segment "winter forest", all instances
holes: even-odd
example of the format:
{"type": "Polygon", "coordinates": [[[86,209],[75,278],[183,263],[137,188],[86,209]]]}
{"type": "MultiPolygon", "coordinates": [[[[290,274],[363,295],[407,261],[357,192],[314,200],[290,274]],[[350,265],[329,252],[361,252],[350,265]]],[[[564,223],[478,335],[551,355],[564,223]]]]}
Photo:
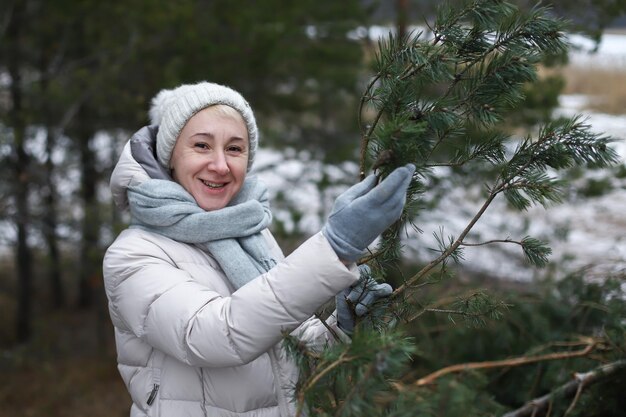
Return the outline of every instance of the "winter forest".
{"type": "MultiPolygon", "coordinates": [[[[400,0],[288,1],[4,0],[0,10],[0,416],[127,416],[131,401],[116,367],[115,342],[102,280],[102,258],[107,248],[129,222],[129,214],[114,207],[107,182],[129,136],[148,123],[149,100],[161,89],[206,80],[234,87],[250,101],[260,129],[260,144],[253,170],[269,187],[273,220],[271,229],[286,255],[322,228],[337,195],[372,172],[383,178],[395,168],[411,162],[417,166],[402,217],[381,235],[360,263],[370,266],[373,278],[391,284],[395,292],[359,321],[351,342],[313,353],[287,335],[283,342],[301,370],[295,390],[298,416],[579,416],[626,416],[626,105],[626,0],[543,1],[519,0],[400,0]]],[[[327,317],[335,306],[330,301],[316,315],[327,317]]]]}

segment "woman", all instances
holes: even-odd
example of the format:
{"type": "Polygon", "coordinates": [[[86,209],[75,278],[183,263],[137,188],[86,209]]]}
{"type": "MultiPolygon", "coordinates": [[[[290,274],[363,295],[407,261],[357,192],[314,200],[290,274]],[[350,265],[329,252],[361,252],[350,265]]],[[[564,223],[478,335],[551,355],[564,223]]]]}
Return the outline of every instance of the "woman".
{"type": "MultiPolygon", "coordinates": [[[[110,314],[115,330],[119,370],[133,400],[130,416],[290,416],[294,414],[293,391],[298,372],[279,343],[285,333],[291,333],[313,348],[333,342],[335,334],[346,339],[354,324],[353,314],[347,309],[346,294],[355,302],[353,287],[360,278],[355,263],[368,245],[400,215],[414,167],[401,167],[376,186],[376,177],[369,177],[340,196],[323,229],[285,259],[268,229],[271,219],[265,186],[247,173],[253,163],[258,141],[257,127],[251,108],[240,94],[227,87],[205,82],[162,91],[154,98],[150,112],[152,125],[137,131],[125,148],[111,178],[111,189],[118,207],[131,209],[131,226],[121,233],[105,254],[103,269],[110,314]],[[311,315],[337,293],[339,324],[333,314],[325,325],[311,315]]],[[[389,287],[380,285],[361,300],[359,315],[378,297],[390,294],[389,287]]]]}

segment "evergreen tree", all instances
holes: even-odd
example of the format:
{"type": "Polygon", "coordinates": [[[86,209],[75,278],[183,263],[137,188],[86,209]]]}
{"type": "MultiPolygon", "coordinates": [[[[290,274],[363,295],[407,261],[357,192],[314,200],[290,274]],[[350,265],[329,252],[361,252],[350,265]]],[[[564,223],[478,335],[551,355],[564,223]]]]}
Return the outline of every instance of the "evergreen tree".
{"type": "MultiPolygon", "coordinates": [[[[537,67],[546,57],[566,53],[565,23],[540,6],[525,14],[508,2],[497,0],[474,0],[459,8],[441,7],[431,31],[390,38],[380,42],[374,68],[375,73],[362,96],[358,119],[362,129],[360,166],[362,178],[370,170],[382,178],[397,167],[411,162],[417,167],[402,218],[384,233],[377,248],[360,262],[369,264],[376,277],[390,277],[403,268],[400,262],[403,231],[419,216],[421,196],[438,185],[431,180],[434,167],[447,166],[485,183],[483,204],[457,236],[447,236],[443,224],[435,257],[418,271],[404,278],[386,305],[381,305],[357,327],[350,345],[339,344],[317,353],[289,338],[285,342],[302,370],[297,388],[298,415],[335,416],[493,415],[521,405],[528,398],[519,396],[495,398],[480,370],[513,367],[554,360],[569,360],[602,351],[604,360],[618,360],[612,369],[624,370],[618,351],[624,353],[624,333],[614,321],[611,327],[619,333],[613,346],[596,334],[605,323],[600,320],[584,330],[589,336],[564,342],[565,350],[532,356],[531,347],[506,351],[492,352],[496,360],[453,366],[434,360],[430,363],[444,368],[425,376],[419,358],[438,356],[421,350],[424,343],[410,336],[431,315],[444,314],[451,322],[461,317],[472,327],[504,316],[510,303],[482,290],[472,289],[466,295],[427,301],[426,288],[449,275],[449,261],[461,262],[468,247],[490,244],[518,244],[528,261],[539,268],[546,265],[551,251],[547,244],[529,236],[473,242],[472,229],[495,199],[503,197],[514,209],[525,210],[536,204],[547,205],[561,200],[563,182],[557,172],[574,166],[605,167],[617,162],[617,155],[610,146],[612,139],[592,132],[582,117],[550,121],[525,138],[516,138],[502,129],[502,119],[524,99],[524,87],[537,80],[537,67]],[[473,370],[465,381],[458,382],[452,375],[473,370]]],[[[624,311],[624,302],[619,302],[611,317],[624,311]]],[[[581,392],[585,383],[573,384],[581,392]]],[[[435,343],[429,349],[443,349],[435,343]]],[[[612,296],[603,295],[601,304],[612,296]]],[[[517,387],[518,393],[531,388],[517,387]]]]}

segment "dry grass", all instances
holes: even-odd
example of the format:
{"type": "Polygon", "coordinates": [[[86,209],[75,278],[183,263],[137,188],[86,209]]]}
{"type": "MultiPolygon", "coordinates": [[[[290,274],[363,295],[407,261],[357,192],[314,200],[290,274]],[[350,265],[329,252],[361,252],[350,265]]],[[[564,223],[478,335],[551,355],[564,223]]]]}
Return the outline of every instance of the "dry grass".
{"type": "Polygon", "coordinates": [[[564,77],[566,81],[565,94],[582,94],[590,97],[589,109],[604,113],[616,115],[621,115],[626,114],[626,70],[591,67],[588,68],[571,65],[558,70],[564,77]]]}
{"type": "MultiPolygon", "coordinates": [[[[88,310],[71,307],[60,310],[51,310],[46,277],[42,267],[46,263],[36,258],[33,280],[32,313],[32,337],[28,343],[19,345],[15,343],[16,281],[12,259],[0,256],[0,417],[127,417],[130,411],[131,399],[118,372],[112,326],[107,312],[104,291],[101,287],[94,287],[94,307],[88,310]]],[[[73,307],[77,301],[68,290],[68,304],[73,307]]],[[[70,288],[72,276],[67,272],[66,288],[70,288]]]]}
{"type": "Polygon", "coordinates": [[[44,312],[37,316],[32,341],[24,346],[0,346],[0,417],[120,417],[129,415],[131,400],[117,370],[110,323],[102,322],[101,315],[94,311],[66,311],[62,312],[44,312]]]}
{"type": "Polygon", "coordinates": [[[2,372],[2,381],[0,385],[0,417],[77,417],[81,416],[100,417],[117,417],[128,416],[130,408],[130,399],[116,369],[114,358],[105,359],[97,357],[88,358],[66,358],[20,366],[16,369],[2,372]]]}

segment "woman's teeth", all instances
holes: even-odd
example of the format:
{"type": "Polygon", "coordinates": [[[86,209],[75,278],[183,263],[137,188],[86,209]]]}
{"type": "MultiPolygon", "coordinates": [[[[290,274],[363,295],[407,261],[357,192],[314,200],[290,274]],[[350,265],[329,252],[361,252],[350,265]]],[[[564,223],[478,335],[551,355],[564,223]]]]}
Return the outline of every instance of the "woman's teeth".
{"type": "Polygon", "coordinates": [[[208,181],[200,180],[202,181],[204,185],[208,186],[210,188],[222,188],[227,184],[223,183],[219,183],[221,184],[209,182],[208,181]]]}

